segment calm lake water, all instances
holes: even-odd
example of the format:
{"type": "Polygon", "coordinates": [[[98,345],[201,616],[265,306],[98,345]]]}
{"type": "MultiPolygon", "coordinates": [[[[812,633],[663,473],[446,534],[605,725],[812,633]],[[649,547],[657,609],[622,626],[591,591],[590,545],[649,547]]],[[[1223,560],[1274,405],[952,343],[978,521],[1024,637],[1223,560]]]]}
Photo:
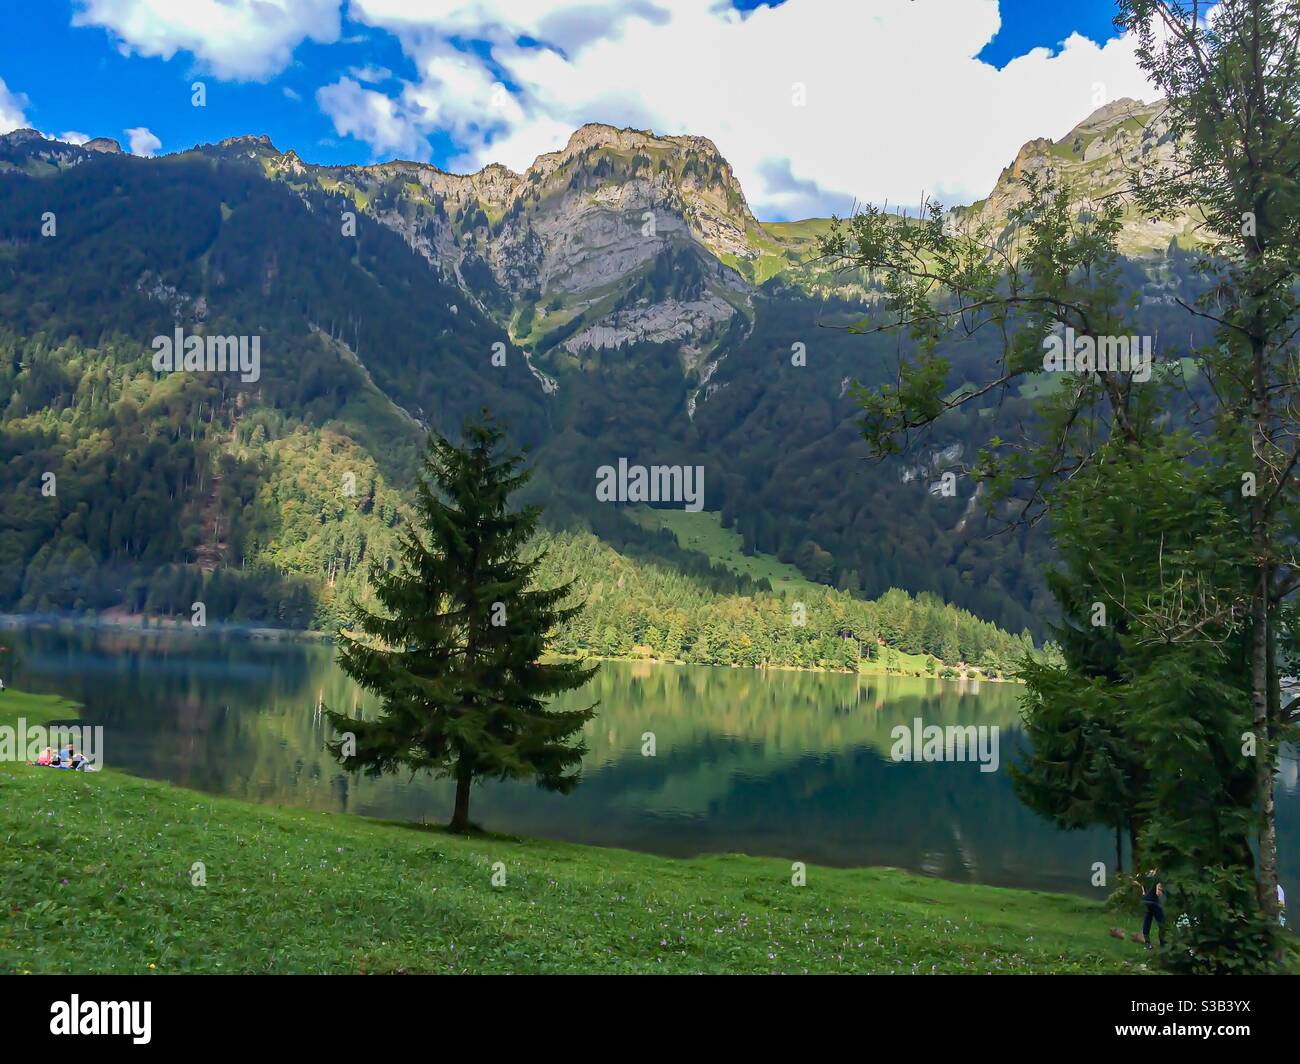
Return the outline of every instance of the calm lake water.
{"type": "MultiPolygon", "coordinates": [[[[1113,836],[1105,831],[1061,832],[1033,815],[1016,799],[1005,767],[1022,747],[1015,685],[611,662],[603,664],[590,686],[563,699],[574,706],[599,699],[598,717],[587,726],[584,782],[571,796],[554,796],[527,784],[485,784],[473,790],[471,817],[489,830],[679,855],[737,851],[840,866],[888,865],[951,879],[1102,895],[1088,884],[1093,861],[1113,862],[1113,836]],[[999,726],[1002,767],[987,774],[975,763],[891,762],[891,729],[920,717],[926,724],[999,726]],[[642,756],[642,735],[654,732],[657,756],[642,756]]],[[[18,688],[59,693],[85,704],[84,722],[104,725],[104,762],[120,770],[243,799],[397,819],[443,821],[450,816],[452,791],[447,782],[401,776],[375,780],[342,772],[324,748],[328,729],[316,709],[320,704],[370,716],[376,705],[337,668],[329,645],[258,642],[206,634],[154,635],[85,629],[27,629],[4,631],[2,641],[18,653],[11,680],[18,688]]],[[[1279,775],[1280,840],[1285,886],[1300,898],[1300,796],[1293,757],[1279,775]]]]}

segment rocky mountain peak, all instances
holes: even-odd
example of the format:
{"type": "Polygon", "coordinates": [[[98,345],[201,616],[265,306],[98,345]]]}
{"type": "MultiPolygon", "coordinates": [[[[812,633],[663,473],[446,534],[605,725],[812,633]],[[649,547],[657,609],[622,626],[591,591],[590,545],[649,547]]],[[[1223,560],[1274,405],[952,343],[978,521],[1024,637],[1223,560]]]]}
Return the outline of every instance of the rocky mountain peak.
{"type": "Polygon", "coordinates": [[[61,168],[79,165],[88,159],[88,154],[121,154],[122,150],[118,142],[109,138],[97,138],[78,144],[49,136],[30,128],[21,128],[0,136],[0,151],[7,157],[4,169],[22,168],[33,162],[38,162],[42,166],[50,165],[61,168]]]}
{"type": "Polygon", "coordinates": [[[45,140],[45,136],[35,129],[27,128],[19,128],[0,136],[0,140],[12,147],[19,146],[45,140]]]}
{"type": "Polygon", "coordinates": [[[544,181],[565,168],[583,164],[589,157],[607,152],[622,156],[640,157],[652,161],[657,174],[661,163],[685,189],[697,194],[710,189],[721,196],[743,225],[755,223],[742,189],[730,165],[710,139],[702,136],[658,134],[629,127],[619,128],[605,123],[588,123],[575,130],[562,150],[540,155],[526,171],[524,176],[531,184],[544,181]]]}
{"type": "Polygon", "coordinates": [[[1148,105],[1140,100],[1124,97],[1111,102],[1100,107],[1076,126],[1072,133],[1084,131],[1093,132],[1118,124],[1128,119],[1140,116],[1147,117],[1162,108],[1160,100],[1148,105]]]}
{"type": "Polygon", "coordinates": [[[708,138],[698,136],[657,134],[649,130],[640,130],[630,127],[619,128],[605,123],[587,123],[573,131],[564,149],[539,156],[530,169],[544,167],[548,161],[564,162],[592,148],[609,148],[622,151],[662,149],[667,146],[708,155],[725,162],[717,148],[708,138]]]}
{"type": "MultiPolygon", "coordinates": [[[[1069,187],[1080,201],[1118,195],[1122,203],[1133,172],[1142,168],[1161,165],[1171,159],[1175,148],[1162,101],[1147,102],[1123,97],[1097,109],[1059,140],[1039,138],[1027,142],[1002,172],[988,198],[953,213],[959,219],[975,219],[996,229],[1007,224],[1009,211],[1026,198],[1024,179],[1029,174],[1048,174],[1069,187]]],[[[1175,239],[1195,240],[1189,218],[1156,222],[1141,215],[1133,204],[1128,203],[1119,247],[1127,253],[1142,254],[1163,250],[1175,239]]]]}
{"type": "Polygon", "coordinates": [[[229,150],[250,149],[255,150],[259,149],[266,150],[276,154],[280,154],[267,134],[259,135],[243,135],[226,138],[218,142],[217,148],[229,150]]]}

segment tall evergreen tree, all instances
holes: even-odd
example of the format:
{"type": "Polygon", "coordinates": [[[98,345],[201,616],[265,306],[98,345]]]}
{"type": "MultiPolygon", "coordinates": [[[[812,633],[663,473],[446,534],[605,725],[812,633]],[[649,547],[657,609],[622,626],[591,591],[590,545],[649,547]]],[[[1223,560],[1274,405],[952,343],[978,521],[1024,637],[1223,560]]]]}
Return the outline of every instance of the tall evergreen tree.
{"type": "MultiPolygon", "coordinates": [[[[1247,563],[1252,725],[1255,738],[1255,801],[1260,821],[1258,893],[1261,907],[1276,917],[1278,902],[1275,776],[1280,742],[1294,736],[1300,705],[1281,703],[1277,658],[1284,604],[1300,587],[1297,542],[1300,538],[1300,495],[1295,474],[1300,458],[1295,426],[1300,414],[1300,368],[1293,349],[1300,326],[1300,53],[1300,0],[1223,0],[1213,6],[1185,0],[1120,0],[1116,25],[1136,37],[1138,63],[1164,97],[1165,115],[1176,152],[1174,164],[1138,175],[1137,202],[1152,219],[1192,206],[1204,220],[1198,227],[1206,246],[1198,267],[1212,284],[1192,310],[1216,326],[1215,343],[1198,352],[1201,367],[1213,384],[1215,430],[1231,439],[1246,425],[1251,436],[1245,463],[1234,453],[1234,476],[1252,481],[1242,498],[1251,553],[1247,563]]],[[[1189,617],[1191,631],[1211,617],[1189,617]]]]}
{"type": "Polygon", "coordinates": [[[529,479],[521,454],[503,451],[501,431],[485,416],[466,425],[460,447],[433,432],[417,490],[416,516],[400,541],[398,564],[391,572],[374,563],[369,579],[384,613],[355,608],[355,633],[341,632],[340,665],[354,680],[383,699],[379,718],[364,722],[330,710],[329,718],[341,737],[329,746],[344,766],[375,774],[420,769],[457,782],[451,831],[468,831],[470,791],[474,780],[534,777],[544,789],[566,793],[578,785],[584,744],[574,738],[596,708],[556,712],[545,705],[552,695],[582,686],[595,670],[574,662],[542,663],[547,634],[583,608],[562,606],[572,585],[543,589],[532,587],[541,557],[522,554],[538,523],[540,508],[510,509],[509,497],[529,479]]]}
{"type": "Polygon", "coordinates": [[[1123,841],[1126,834],[1133,854],[1137,855],[1141,813],[1138,805],[1146,791],[1145,766],[1123,695],[1129,678],[1122,669],[1122,638],[1131,628],[1129,614],[1112,599],[1115,592],[1095,566],[1097,544],[1120,544],[1125,553],[1119,570],[1127,575],[1138,561],[1146,564],[1158,548],[1153,545],[1162,530],[1143,522],[1141,508],[1115,507],[1098,508],[1098,500],[1109,497],[1116,476],[1132,475],[1111,462],[1099,462],[1059,494],[1053,532],[1062,567],[1047,574],[1047,583],[1060,608],[1060,621],[1051,628],[1062,659],[1050,662],[1025,659],[1017,670],[1026,687],[1023,709],[1030,754],[1010,771],[1017,794],[1034,810],[1067,830],[1099,825],[1115,830],[1116,870],[1123,871],[1123,841]]]}
{"type": "Polygon", "coordinates": [[[1136,867],[1159,867],[1168,909],[1178,915],[1165,965],[1176,970],[1205,973],[1265,971],[1273,966],[1276,927],[1257,904],[1251,838],[1255,825],[1250,725],[1249,628],[1244,618],[1242,517],[1235,503],[1235,484],[1220,472],[1228,463],[1189,433],[1150,437],[1141,452],[1114,441],[1098,451],[1098,460],[1057,493],[1052,529],[1064,562],[1051,582],[1066,618],[1056,630],[1065,660],[1058,664],[1022,663],[1026,733],[1033,748],[1012,772],[1018,794],[1033,808],[1066,829],[1101,824],[1116,827],[1117,868],[1122,864],[1121,829],[1127,823],[1136,867]],[[1197,639],[1179,637],[1189,615],[1198,618],[1197,639]]]}

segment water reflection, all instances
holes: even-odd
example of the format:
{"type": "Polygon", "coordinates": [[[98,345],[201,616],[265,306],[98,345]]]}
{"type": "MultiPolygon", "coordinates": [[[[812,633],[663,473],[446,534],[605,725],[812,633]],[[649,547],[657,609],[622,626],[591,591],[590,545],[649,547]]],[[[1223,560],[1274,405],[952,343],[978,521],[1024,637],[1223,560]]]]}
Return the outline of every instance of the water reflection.
{"type": "MultiPolygon", "coordinates": [[[[714,851],[743,852],[845,866],[892,865],[947,878],[1088,893],[1092,862],[1113,860],[1113,838],[1105,831],[1062,833],[1028,812],[1013,795],[1005,768],[1020,746],[1018,688],[1011,685],[606,662],[587,689],[566,695],[564,704],[602,703],[586,730],[585,783],[572,795],[559,798],[525,784],[492,784],[475,789],[473,815],[487,829],[680,855],[714,851]],[[929,724],[999,726],[1002,740],[1002,771],[981,774],[978,765],[890,762],[891,729],[919,717],[929,724]],[[641,756],[645,733],[655,734],[656,757],[641,756]]],[[[83,629],[59,632],[29,629],[5,634],[17,652],[16,685],[61,693],[85,703],[87,722],[105,725],[106,760],[114,767],[203,790],[252,800],[411,820],[446,820],[452,794],[446,782],[396,777],[374,780],[344,774],[326,751],[322,705],[369,717],[377,706],[334,665],[332,648],[314,644],[272,644],[202,635],[127,634],[83,629]]],[[[1287,885],[1293,880],[1297,837],[1296,762],[1292,756],[1280,769],[1280,835],[1287,885]]]]}

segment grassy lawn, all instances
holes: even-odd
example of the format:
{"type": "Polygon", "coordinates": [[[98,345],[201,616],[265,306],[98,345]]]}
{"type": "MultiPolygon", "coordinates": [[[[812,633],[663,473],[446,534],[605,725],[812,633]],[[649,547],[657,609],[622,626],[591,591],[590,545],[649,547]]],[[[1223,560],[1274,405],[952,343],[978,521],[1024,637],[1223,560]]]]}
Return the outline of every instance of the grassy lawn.
{"type": "Polygon", "coordinates": [[[12,723],[22,716],[30,726],[44,725],[52,721],[71,721],[77,718],[79,706],[56,695],[42,695],[7,689],[0,693],[0,723],[12,723]]]}
{"type": "Polygon", "coordinates": [[[114,773],[82,774],[8,764],[0,768],[0,876],[7,885],[0,931],[0,970],[27,972],[568,972],[1098,972],[1135,970],[1146,958],[1137,945],[1108,938],[1109,919],[1099,906],[1083,899],[949,883],[884,869],[807,869],[807,886],[793,887],[788,862],[734,856],[673,860],[622,851],[496,836],[454,837],[439,831],[357,818],[249,805],[114,773]],[[190,884],[195,862],[205,866],[206,887],[190,884]],[[493,865],[504,865],[505,885],[493,887],[493,865]]]}
{"type": "MultiPolygon", "coordinates": [[[[1093,902],[1065,896],[956,884],[885,869],[841,870],[810,866],[806,886],[792,886],[789,862],[738,856],[668,859],[617,850],[490,835],[457,838],[439,830],[345,816],[260,806],[210,796],[108,770],[87,774],[0,763],[0,972],[1100,972],[1141,971],[1148,957],[1136,945],[1107,937],[1112,918],[1093,902]],[[206,886],[191,884],[197,862],[204,864],[206,886]],[[505,870],[505,884],[493,886],[494,865],[505,870]]],[[[53,717],[74,712],[36,700],[53,717]]],[[[5,717],[23,701],[6,701],[5,717]]]]}
{"type": "Polygon", "coordinates": [[[860,671],[865,674],[886,674],[890,672],[887,663],[893,663],[894,674],[937,677],[944,665],[936,665],[934,673],[926,672],[927,654],[912,654],[897,648],[892,648],[893,657],[889,657],[889,648],[877,647],[877,658],[861,661],[860,671]]]}

